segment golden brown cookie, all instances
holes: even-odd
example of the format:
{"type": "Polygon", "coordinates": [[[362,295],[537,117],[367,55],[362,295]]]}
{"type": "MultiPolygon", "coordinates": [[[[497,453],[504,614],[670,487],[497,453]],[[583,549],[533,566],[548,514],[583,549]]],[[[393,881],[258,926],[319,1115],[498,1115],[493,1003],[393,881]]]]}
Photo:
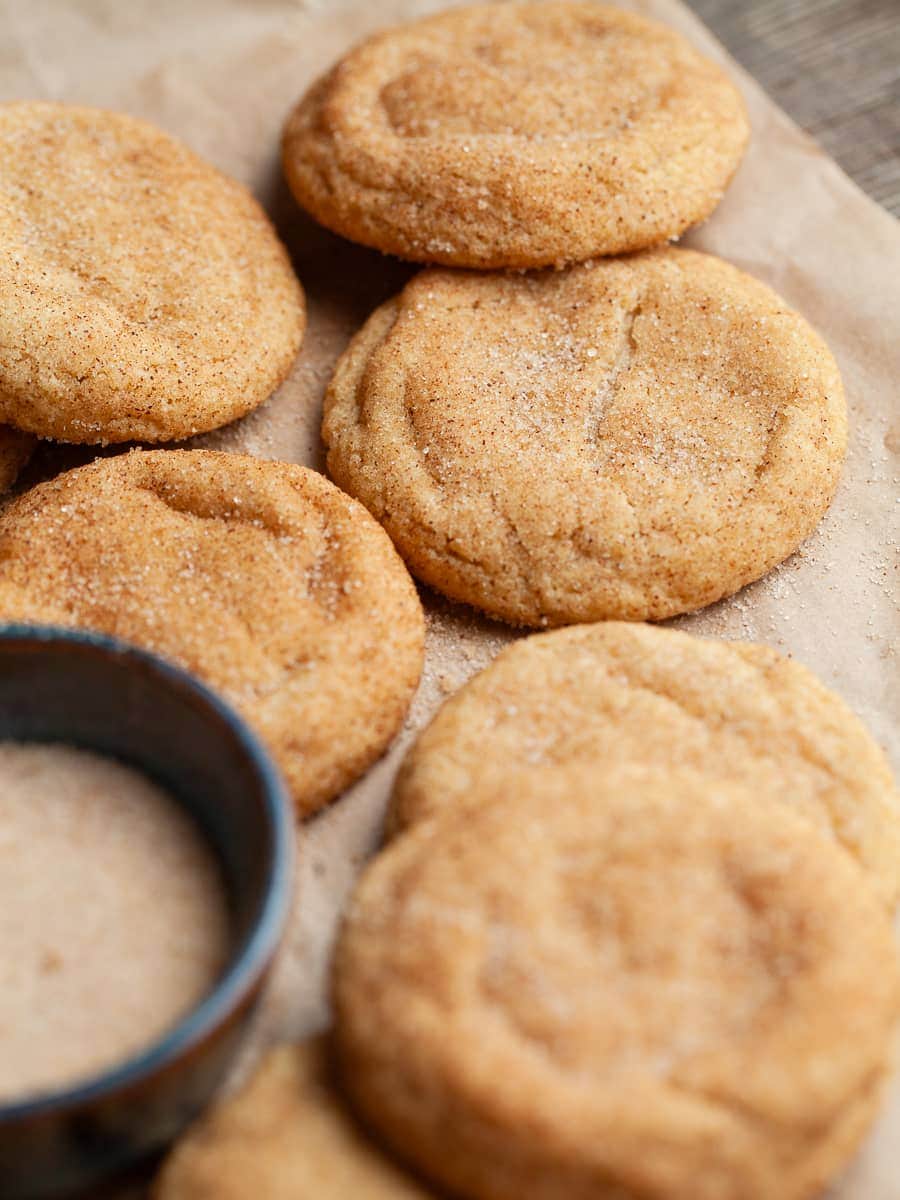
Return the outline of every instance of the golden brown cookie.
{"type": "Polygon", "coordinates": [[[749,128],[741,96],[722,70],[665,27],[613,7],[567,0],[537,3],[503,3],[454,9],[377,35],[350,52],[308,91],[286,124],[282,146],[286,177],[299,203],[327,227],[355,241],[414,260],[480,268],[556,265],[663,243],[712,213],[746,148],[749,128]]]}
{"type": "Polygon", "coordinates": [[[398,829],[432,814],[468,804],[485,781],[506,779],[516,770],[557,769],[574,765],[646,764],[666,771],[686,767],[710,778],[735,779],[751,787],[758,796],[789,804],[839,840],[864,866],[885,899],[893,902],[900,891],[900,800],[884,754],[855,715],[807,669],[763,645],[703,639],[674,630],[636,624],[611,622],[536,635],[515,643],[443,705],[407,755],[397,778],[391,820],[398,829]]]}
{"type": "Polygon", "coordinates": [[[0,496],[12,487],[21,471],[30,459],[37,445],[37,440],[31,435],[9,426],[0,426],[0,496]]]}
{"type": "Polygon", "coordinates": [[[423,654],[423,616],[415,588],[385,534],[361,507],[315,472],[299,466],[216,452],[160,450],[102,459],[38,486],[14,501],[0,517],[0,620],[31,621],[98,630],[156,651],[194,673],[229,700],[261,737],[282,769],[300,814],[309,815],[333,798],[381,754],[399,728],[419,678],[423,654]]]}
{"type": "Polygon", "coordinates": [[[299,348],[305,321],[303,295],[284,249],[261,208],[243,186],[219,173],[178,141],[143,121],[119,113],[31,100],[0,106],[0,287],[5,298],[0,317],[0,419],[42,436],[72,442],[164,441],[184,437],[228,423],[257,407],[283,381],[299,348]]]}
{"type": "Polygon", "coordinates": [[[847,1162],[876,1110],[889,1065],[900,987],[893,933],[882,906],[851,859],[804,821],[754,788],[719,782],[699,791],[673,777],[592,796],[596,770],[520,777],[502,798],[426,822],[390,845],[363,877],[340,938],[335,972],[336,1028],[344,1082],[364,1117],[398,1152],[434,1179],[471,1200],[629,1200],[806,1200],[847,1162]]]}
{"type": "Polygon", "coordinates": [[[154,1200],[426,1200],[434,1194],[406,1173],[360,1129],[336,1091],[323,1038],[296,1045],[283,1045],[269,1052],[247,1085],[240,1092],[216,1105],[177,1146],[160,1173],[153,1192],[154,1200]]]}
{"type": "Polygon", "coordinates": [[[327,396],[323,431],[331,476],[381,520],[415,575],[446,594],[512,623],[539,626],[612,618],[660,619],[709,604],[749,584],[792,553],[818,523],[837,486],[846,443],[846,408],[839,372],[828,349],[807,323],[764,285],[713,256],[673,249],[530,276],[425,271],[373,314],[340,360],[327,396]]]}

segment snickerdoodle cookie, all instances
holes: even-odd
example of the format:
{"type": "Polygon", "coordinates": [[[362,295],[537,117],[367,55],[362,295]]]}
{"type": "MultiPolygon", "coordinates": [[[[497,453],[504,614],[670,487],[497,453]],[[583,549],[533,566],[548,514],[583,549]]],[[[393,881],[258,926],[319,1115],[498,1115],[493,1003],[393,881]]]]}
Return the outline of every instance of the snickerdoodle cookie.
{"type": "Polygon", "coordinates": [[[503,3],[454,9],[377,35],[350,52],[306,94],[286,124],[283,142],[284,171],[297,200],[324,225],[355,241],[414,260],[472,267],[532,267],[563,263],[660,244],[713,212],[744,151],[750,131],[741,97],[722,70],[665,27],[613,7],[569,0],[544,0],[535,4],[503,3]]]}
{"type": "Polygon", "coordinates": [[[793,806],[842,843],[866,869],[882,897],[891,902],[900,892],[900,802],[886,758],[857,717],[807,669],[763,645],[704,639],[673,630],[638,624],[612,622],[557,631],[518,641],[447,701],[411,749],[398,775],[391,822],[398,829],[438,812],[469,804],[484,781],[506,778],[520,768],[554,770],[576,764],[643,764],[668,770],[684,768],[750,785],[757,796],[793,806]]]}
{"type": "Polygon", "coordinates": [[[53,103],[19,102],[0,106],[0,286],[4,299],[0,316],[0,418],[38,435],[70,442],[164,441],[219,427],[255,409],[284,379],[299,347],[305,320],[303,295],[285,251],[261,208],[243,186],[224,176],[169,135],[136,118],[112,112],[53,103]]]}
{"type": "Polygon", "coordinates": [[[225,1099],[197,1124],[178,1145],[163,1168],[153,1192],[154,1200],[413,1200],[426,1200],[434,1194],[404,1171],[362,1131],[341,1100],[332,1081],[325,1041],[317,1039],[302,1044],[281,1046],[269,1052],[248,1084],[232,1098],[225,1099]]]}
{"type": "Polygon", "coordinates": [[[312,813],[341,791],[383,751],[400,726],[419,677],[423,653],[423,616],[415,588],[389,540],[364,509],[315,472],[302,467],[210,451],[159,450],[102,459],[36,487],[12,503],[0,517],[0,620],[25,620],[98,630],[148,648],[191,670],[230,701],[262,737],[282,769],[301,815],[312,813]]]}
{"type": "Polygon", "coordinates": [[[32,435],[24,433],[9,426],[0,425],[0,494],[7,492],[15,482],[20,472],[30,459],[38,442],[32,435]]]}
{"type": "Polygon", "coordinates": [[[600,803],[592,793],[596,771],[524,776],[486,803],[424,823],[391,844],[363,877],[340,938],[336,966],[337,1031],[344,1082],[362,1113],[398,1152],[456,1193],[478,1200],[525,1196],[551,1200],[801,1200],[819,1189],[847,1160],[878,1107],[900,996],[896,951],[888,917],[851,858],[795,814],[742,784],[716,783],[700,789],[662,773],[638,786],[604,786],[600,803]]]}
{"type": "Polygon", "coordinates": [[[767,287],[713,256],[673,249],[530,276],[425,271],[373,314],[340,360],[328,393],[323,431],[331,476],[383,523],[414,574],[438,590],[512,623],[539,626],[611,618],[660,619],[712,603],[756,579],[793,552],[819,521],[835,490],[846,446],[846,405],[833,356],[811,327],[767,287]]]}

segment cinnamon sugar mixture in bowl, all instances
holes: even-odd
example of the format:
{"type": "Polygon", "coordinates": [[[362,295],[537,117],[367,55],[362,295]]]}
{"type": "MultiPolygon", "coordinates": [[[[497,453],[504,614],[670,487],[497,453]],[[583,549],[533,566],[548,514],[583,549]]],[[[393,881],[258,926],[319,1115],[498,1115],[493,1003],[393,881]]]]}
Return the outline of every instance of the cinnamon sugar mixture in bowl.
{"type": "Polygon", "coordinates": [[[61,744],[0,742],[0,1103],[22,1100],[82,1082],[142,1051],[172,1026],[212,988],[227,959],[229,936],[225,893],[213,853],[180,805],[142,773],[115,761],[61,744]]]}

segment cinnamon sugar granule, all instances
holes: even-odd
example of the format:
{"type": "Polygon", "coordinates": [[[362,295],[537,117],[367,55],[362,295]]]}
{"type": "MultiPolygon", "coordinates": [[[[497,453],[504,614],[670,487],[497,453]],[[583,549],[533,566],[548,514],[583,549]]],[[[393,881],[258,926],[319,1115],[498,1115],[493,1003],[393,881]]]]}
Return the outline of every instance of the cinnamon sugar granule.
{"type": "Polygon", "coordinates": [[[111,760],[66,745],[0,743],[0,1102],[19,1100],[40,1092],[66,1087],[106,1070],[149,1046],[208,992],[227,959],[228,933],[225,899],[215,859],[185,812],[161,789],[137,771],[111,760]]]}

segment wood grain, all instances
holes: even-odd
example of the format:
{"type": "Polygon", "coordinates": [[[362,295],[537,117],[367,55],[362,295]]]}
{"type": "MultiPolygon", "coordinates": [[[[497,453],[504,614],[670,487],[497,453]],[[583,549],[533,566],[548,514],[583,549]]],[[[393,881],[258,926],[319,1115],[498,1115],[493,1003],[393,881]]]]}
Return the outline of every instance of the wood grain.
{"type": "Polygon", "coordinates": [[[772,97],[832,155],[866,192],[900,217],[900,0],[709,0],[689,0],[690,6],[772,97]]]}

